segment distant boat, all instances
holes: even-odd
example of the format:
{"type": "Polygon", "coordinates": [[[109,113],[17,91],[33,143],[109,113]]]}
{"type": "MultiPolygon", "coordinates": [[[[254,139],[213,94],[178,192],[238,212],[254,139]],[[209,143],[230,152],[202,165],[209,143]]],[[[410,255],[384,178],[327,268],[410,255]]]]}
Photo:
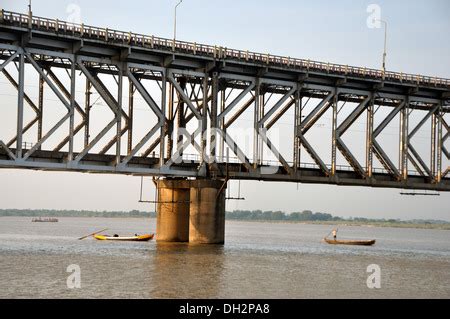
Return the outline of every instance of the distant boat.
{"type": "Polygon", "coordinates": [[[336,245],[348,245],[367,246],[371,246],[375,244],[376,242],[376,240],[339,240],[324,238],[324,241],[329,244],[336,245]]]}
{"type": "Polygon", "coordinates": [[[56,218],[44,218],[38,217],[40,218],[34,218],[33,217],[32,222],[36,222],[51,223],[56,223],[60,221],[56,218]]]}
{"type": "Polygon", "coordinates": [[[142,242],[149,241],[153,239],[155,235],[153,234],[149,235],[134,236],[128,237],[113,236],[105,235],[95,235],[94,238],[98,240],[105,241],[137,241],[142,242]]]}

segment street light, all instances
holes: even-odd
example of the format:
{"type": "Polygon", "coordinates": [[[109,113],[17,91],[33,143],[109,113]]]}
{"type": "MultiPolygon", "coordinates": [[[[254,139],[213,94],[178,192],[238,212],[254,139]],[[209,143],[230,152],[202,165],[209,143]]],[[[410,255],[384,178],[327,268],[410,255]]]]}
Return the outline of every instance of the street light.
{"type": "Polygon", "coordinates": [[[28,10],[29,20],[28,25],[29,23],[29,27],[31,30],[32,24],[32,9],[31,0],[29,0],[28,10]]]}
{"type": "Polygon", "coordinates": [[[384,45],[383,62],[382,68],[383,70],[383,74],[385,74],[386,70],[386,65],[387,47],[387,35],[388,23],[385,21],[380,19],[377,21],[379,21],[384,24],[385,28],[384,45]]]}
{"type": "Polygon", "coordinates": [[[177,9],[179,5],[183,2],[183,0],[179,0],[179,1],[176,5],[174,11],[175,11],[174,16],[174,29],[173,46],[173,50],[175,50],[176,33],[177,23],[177,9]]]}

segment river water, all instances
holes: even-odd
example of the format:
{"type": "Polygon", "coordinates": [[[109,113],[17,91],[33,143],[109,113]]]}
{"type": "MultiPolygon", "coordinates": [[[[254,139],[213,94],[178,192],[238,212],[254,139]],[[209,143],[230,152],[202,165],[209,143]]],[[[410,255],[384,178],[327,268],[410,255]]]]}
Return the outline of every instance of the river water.
{"type": "Polygon", "coordinates": [[[320,240],[331,231],[330,226],[293,224],[236,222],[226,222],[226,245],[222,247],[210,246],[190,246],[186,244],[131,243],[101,242],[91,238],[81,241],[76,238],[108,227],[111,234],[131,235],[155,232],[155,219],[61,218],[59,223],[32,223],[31,218],[1,217],[0,222],[0,298],[232,298],[285,298],[289,299],[306,298],[450,298],[450,231],[360,227],[342,227],[339,232],[340,238],[377,239],[375,247],[335,246],[325,244],[320,240]],[[368,274],[367,267],[374,264],[380,267],[380,289],[369,289],[367,285],[368,274]],[[66,272],[69,265],[78,265],[81,288],[69,290],[66,279],[73,273],[66,272]]]}

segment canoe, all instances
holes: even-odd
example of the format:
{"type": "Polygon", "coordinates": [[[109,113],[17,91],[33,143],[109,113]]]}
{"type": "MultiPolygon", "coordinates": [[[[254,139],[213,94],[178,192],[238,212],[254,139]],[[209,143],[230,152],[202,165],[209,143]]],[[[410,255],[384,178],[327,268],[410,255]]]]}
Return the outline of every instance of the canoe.
{"type": "Polygon", "coordinates": [[[117,237],[105,235],[95,235],[94,238],[98,240],[105,241],[136,241],[143,242],[152,240],[154,238],[154,234],[150,234],[152,235],[133,236],[129,237],[117,237]]]}
{"type": "Polygon", "coordinates": [[[324,238],[324,241],[329,244],[336,245],[350,245],[367,246],[371,246],[375,244],[376,242],[376,240],[337,240],[324,238]]]}

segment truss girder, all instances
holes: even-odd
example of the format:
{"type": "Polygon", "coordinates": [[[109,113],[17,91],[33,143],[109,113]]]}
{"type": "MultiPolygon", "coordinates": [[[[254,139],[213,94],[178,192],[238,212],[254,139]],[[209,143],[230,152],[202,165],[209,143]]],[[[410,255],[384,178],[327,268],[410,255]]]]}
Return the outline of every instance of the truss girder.
{"type": "MultiPolygon", "coordinates": [[[[444,117],[450,111],[442,99],[415,94],[413,90],[400,94],[325,84],[307,83],[307,77],[297,81],[279,80],[263,70],[250,76],[228,69],[222,72],[218,66],[211,71],[209,64],[203,68],[173,67],[154,62],[142,63],[127,60],[127,54],[120,54],[113,58],[57,51],[50,48],[28,48],[0,42],[0,73],[8,80],[17,96],[17,135],[8,138],[0,128],[0,167],[48,170],[90,172],[192,178],[199,177],[222,178],[229,168],[231,178],[263,180],[278,180],[346,185],[379,186],[406,188],[423,188],[450,191],[448,159],[450,154],[444,143],[450,138],[450,127],[444,117]],[[389,125],[400,113],[411,117],[411,111],[416,109],[428,112],[410,132],[406,126],[404,157],[411,166],[409,171],[394,163],[379,143],[389,125]],[[24,81],[27,72],[37,73],[40,79],[54,94],[64,114],[53,123],[49,130],[32,138],[32,146],[24,145],[23,138],[36,135],[33,128],[57,106],[44,103],[46,111],[25,92],[24,81]],[[348,169],[336,168],[336,160],[331,165],[319,156],[319,152],[310,142],[313,128],[331,108],[337,114],[333,128],[334,151],[339,150],[349,164],[348,169]],[[295,104],[296,118],[292,128],[296,160],[280,154],[285,138],[270,140],[267,134],[295,104]],[[360,148],[366,152],[366,166],[358,161],[343,139],[365,111],[368,115],[367,145],[360,148]],[[75,81],[86,81],[106,104],[112,116],[102,127],[93,127],[95,113],[90,114],[94,101],[75,94],[75,81]],[[236,127],[236,123],[250,112],[257,112],[248,126],[255,129],[258,153],[251,162],[251,153],[233,139],[230,133],[236,127]],[[438,146],[430,150],[430,164],[423,159],[411,141],[431,118],[435,124],[432,128],[432,143],[438,146]],[[135,131],[134,92],[139,94],[147,110],[154,115],[138,138],[135,131]],[[207,129],[222,139],[221,155],[226,144],[239,162],[216,163],[214,152],[207,154],[206,147],[215,147],[218,138],[207,139],[207,129]],[[338,102],[353,103],[357,106],[338,124],[338,102]],[[373,117],[380,105],[391,109],[377,126],[373,128],[373,117]],[[264,148],[270,150],[279,163],[265,165],[261,154],[264,148]],[[305,150],[313,160],[315,166],[308,166],[300,161],[300,149],[305,150]],[[84,129],[85,137],[83,145],[74,146],[74,137],[84,129]],[[305,99],[319,102],[305,115],[303,102],[305,99]],[[121,86],[130,84],[129,103],[124,102],[121,86]],[[385,171],[373,169],[371,161],[372,151],[385,171]],[[127,152],[121,152],[121,140],[129,133],[127,152]],[[118,91],[114,95],[107,77],[116,79],[118,91]],[[33,116],[24,120],[24,101],[33,116]],[[56,69],[66,70],[70,79],[60,76],[56,69]],[[18,77],[8,65],[12,62],[18,67],[18,77]],[[174,129],[184,129],[180,136],[173,136],[174,129]],[[188,147],[197,154],[185,154],[188,147]],[[170,143],[178,147],[168,152],[170,143]],[[74,124],[75,113],[80,120],[74,124]],[[63,126],[69,130],[61,133],[63,126]],[[208,170],[202,170],[206,162],[208,170]],[[90,136],[95,128],[97,134],[90,136]],[[159,154],[154,153],[159,145],[159,154]],[[146,86],[151,82],[157,85],[146,86]]],[[[85,96],[90,94],[88,84],[85,96]]]]}

